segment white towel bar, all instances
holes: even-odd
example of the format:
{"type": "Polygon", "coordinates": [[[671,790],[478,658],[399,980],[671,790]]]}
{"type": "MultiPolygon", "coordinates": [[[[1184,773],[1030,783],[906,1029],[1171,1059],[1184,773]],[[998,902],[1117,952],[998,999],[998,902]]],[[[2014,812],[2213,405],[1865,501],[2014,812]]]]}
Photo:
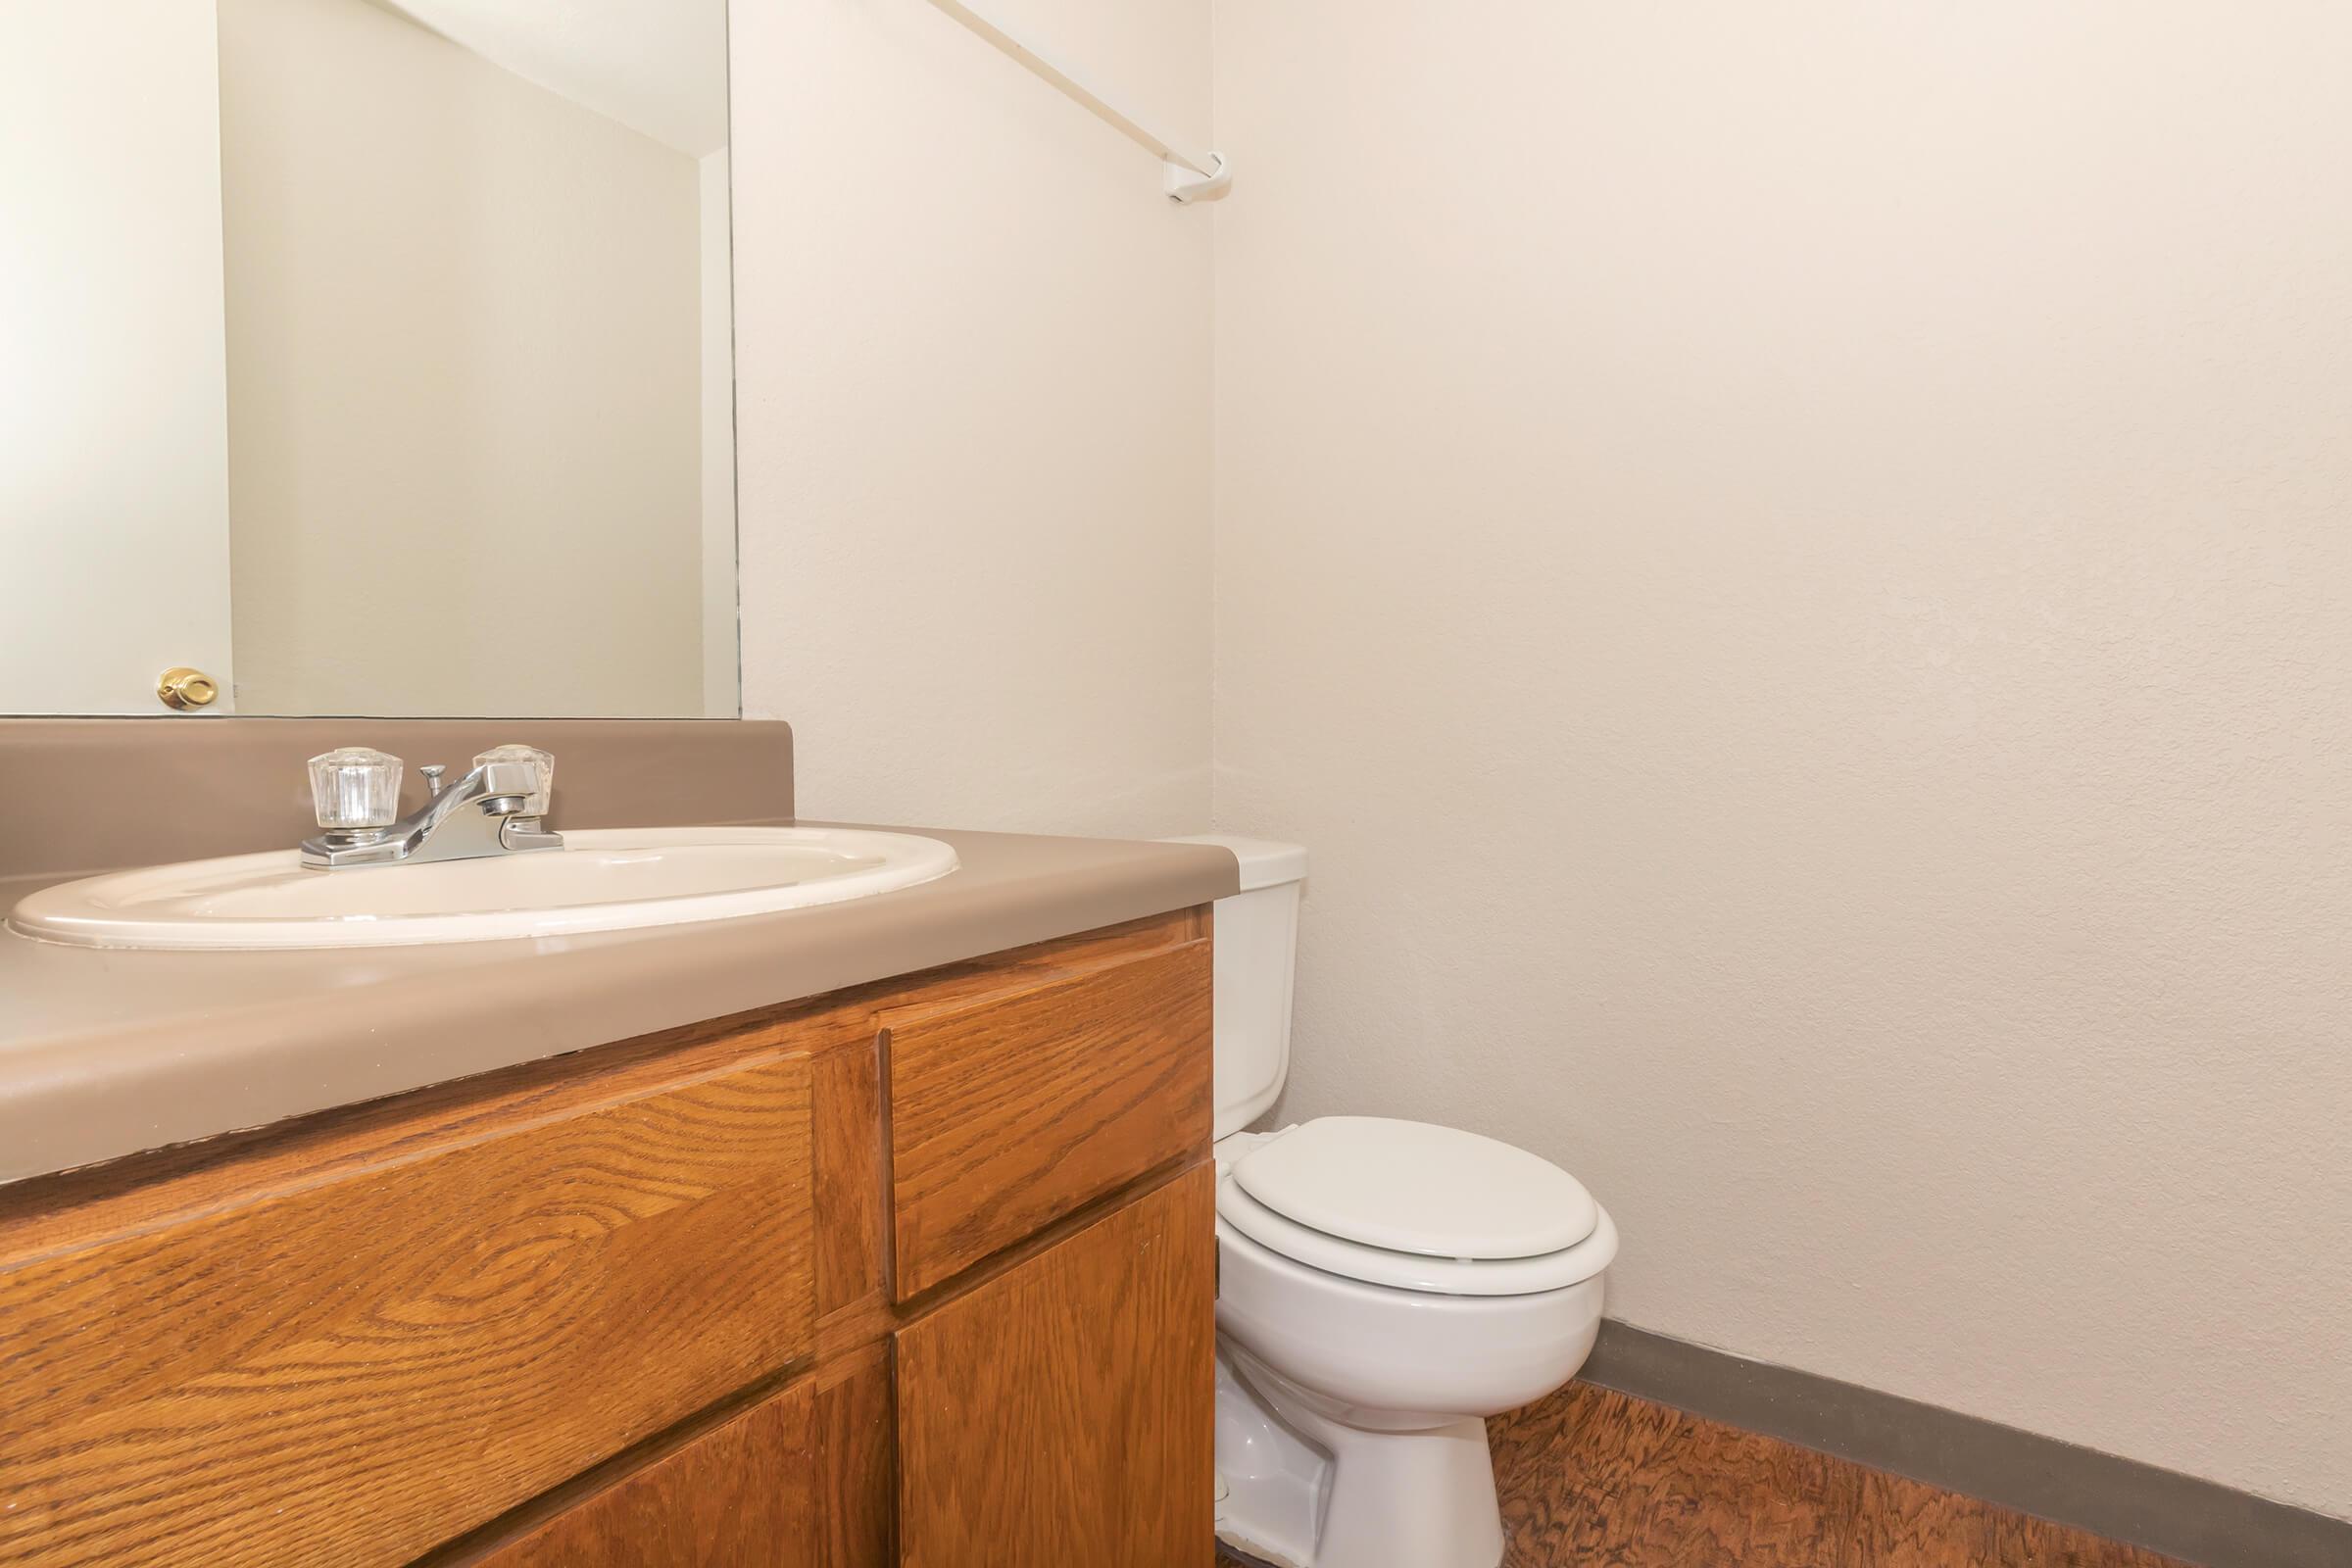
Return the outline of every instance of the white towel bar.
{"type": "Polygon", "coordinates": [[[1226,159],[1214,151],[1197,156],[1187,153],[1112,106],[1065,69],[959,0],[931,0],[931,3],[1165,162],[1165,188],[1169,197],[1182,205],[1220,198],[1230,186],[1232,175],[1226,159]]]}

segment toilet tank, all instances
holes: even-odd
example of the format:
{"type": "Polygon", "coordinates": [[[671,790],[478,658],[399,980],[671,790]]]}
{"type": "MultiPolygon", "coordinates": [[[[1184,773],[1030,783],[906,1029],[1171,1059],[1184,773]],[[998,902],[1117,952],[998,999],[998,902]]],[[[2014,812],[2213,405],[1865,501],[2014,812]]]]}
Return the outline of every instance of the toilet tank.
{"type": "Polygon", "coordinates": [[[1213,1013],[1214,1138],[1221,1140],[1245,1127],[1270,1108],[1288,1077],[1298,919],[1307,855],[1301,846],[1210,833],[1166,841],[1220,846],[1234,853],[1240,864],[1240,891],[1214,905],[1213,1013]]]}

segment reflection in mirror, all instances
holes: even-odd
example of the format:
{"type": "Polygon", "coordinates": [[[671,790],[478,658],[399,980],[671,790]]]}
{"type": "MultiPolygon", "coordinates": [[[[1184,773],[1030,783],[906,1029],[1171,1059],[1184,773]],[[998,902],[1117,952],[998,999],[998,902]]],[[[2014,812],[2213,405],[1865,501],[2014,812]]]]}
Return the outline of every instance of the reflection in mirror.
{"type": "Polygon", "coordinates": [[[725,0],[7,0],[0,25],[0,712],[733,715],[737,710],[725,0]]]}

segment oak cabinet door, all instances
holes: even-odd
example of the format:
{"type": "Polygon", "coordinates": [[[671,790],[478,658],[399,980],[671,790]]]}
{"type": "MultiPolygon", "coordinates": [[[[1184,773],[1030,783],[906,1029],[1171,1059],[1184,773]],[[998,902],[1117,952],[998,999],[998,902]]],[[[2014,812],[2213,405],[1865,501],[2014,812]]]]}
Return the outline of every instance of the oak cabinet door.
{"type": "Polygon", "coordinates": [[[818,1568],[821,1520],[815,1434],[816,1395],[812,1381],[805,1377],[668,1454],[588,1497],[478,1560],[475,1568],[818,1568]]]}
{"type": "Polygon", "coordinates": [[[951,1302],[897,1335],[900,1543],[903,1568],[1034,1568],[1065,1562],[1116,1568],[1204,1568],[1212,1556],[1215,1256],[1212,1169],[1201,1164],[951,1302]]]}

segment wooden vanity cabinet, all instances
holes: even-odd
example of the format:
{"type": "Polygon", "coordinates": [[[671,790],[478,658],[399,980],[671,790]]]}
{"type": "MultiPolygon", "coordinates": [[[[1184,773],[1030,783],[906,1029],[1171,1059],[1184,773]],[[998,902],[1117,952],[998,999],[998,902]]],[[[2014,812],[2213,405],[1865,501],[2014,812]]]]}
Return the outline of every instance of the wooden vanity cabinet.
{"type": "Polygon", "coordinates": [[[1032,1568],[1068,1562],[1200,1568],[1211,1559],[1214,1274],[1207,911],[1200,908],[192,1146],[0,1190],[0,1564],[380,1568],[1032,1568]]]}

